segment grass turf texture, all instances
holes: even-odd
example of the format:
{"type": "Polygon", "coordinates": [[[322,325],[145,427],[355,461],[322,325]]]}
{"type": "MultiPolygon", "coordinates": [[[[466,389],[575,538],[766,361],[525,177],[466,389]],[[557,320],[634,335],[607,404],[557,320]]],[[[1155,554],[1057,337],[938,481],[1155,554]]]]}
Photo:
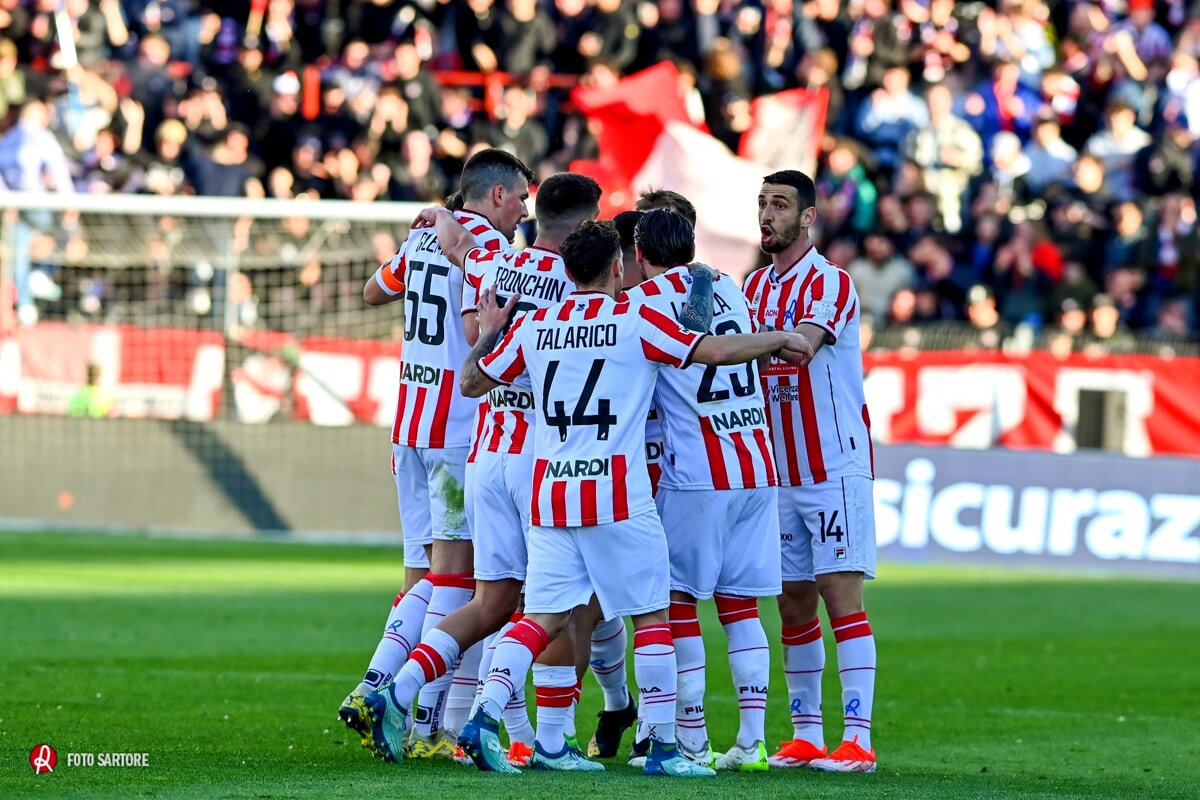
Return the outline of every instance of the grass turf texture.
{"type": "MultiPolygon", "coordinates": [[[[598,777],[533,773],[508,779],[443,762],[388,765],[369,757],[334,718],[338,703],[359,678],[377,640],[400,572],[398,549],[69,535],[0,533],[0,797],[377,798],[531,798],[676,796],[782,798],[1176,798],[1195,797],[1200,750],[1200,584],[1057,577],[1017,571],[887,565],[868,591],[868,607],[878,638],[879,664],[874,737],[882,766],[877,775],[830,775],[784,770],[683,783],[645,777],[615,761],[598,777]],[[146,752],[149,768],[68,767],[71,753],[146,752]],[[28,760],[31,747],[46,741],[60,754],[56,772],[35,777],[28,760]]],[[[717,748],[732,742],[737,719],[721,633],[709,603],[702,618],[710,649],[708,719],[717,748]]],[[[768,717],[769,746],[788,735],[785,688],[776,652],[768,717]]],[[[839,699],[832,642],[825,690],[829,744],[840,739],[839,699]]],[[[579,716],[581,741],[591,734],[602,694],[588,677],[579,716]]],[[[764,619],[776,650],[778,625],[770,603],[763,603],[764,619]]]]}

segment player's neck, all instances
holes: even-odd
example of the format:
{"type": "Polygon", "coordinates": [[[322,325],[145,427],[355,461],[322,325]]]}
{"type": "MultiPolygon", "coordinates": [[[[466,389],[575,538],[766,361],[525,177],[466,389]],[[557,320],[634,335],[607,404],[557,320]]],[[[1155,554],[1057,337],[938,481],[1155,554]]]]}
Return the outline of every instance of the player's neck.
{"type": "Polygon", "coordinates": [[[495,228],[495,223],[489,214],[490,209],[479,204],[469,203],[463,203],[462,212],[471,214],[482,217],[488,221],[495,228]]]}
{"type": "Polygon", "coordinates": [[[547,237],[538,235],[532,245],[532,247],[558,254],[561,254],[561,247],[562,239],[558,237],[547,237]]]}
{"type": "Polygon", "coordinates": [[[651,280],[663,274],[671,269],[670,267],[646,264],[644,269],[647,280],[651,280]]]}
{"type": "Polygon", "coordinates": [[[787,272],[807,255],[812,246],[806,231],[792,243],[782,251],[772,254],[773,270],[777,276],[781,276],[787,272]]]}

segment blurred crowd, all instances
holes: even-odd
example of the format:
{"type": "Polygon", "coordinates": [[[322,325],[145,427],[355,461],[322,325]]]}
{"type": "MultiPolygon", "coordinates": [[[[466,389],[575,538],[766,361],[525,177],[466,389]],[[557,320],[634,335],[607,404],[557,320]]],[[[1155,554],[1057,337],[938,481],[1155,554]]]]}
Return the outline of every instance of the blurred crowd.
{"type": "MultiPolygon", "coordinates": [[[[752,122],[748,103],[756,96],[793,88],[826,89],[830,110],[818,173],[818,245],[854,276],[871,329],[903,337],[945,322],[968,326],[979,346],[997,346],[1018,331],[1067,351],[1101,339],[1110,353],[1134,348],[1135,339],[1195,339],[1200,317],[1196,178],[1200,145],[1200,0],[994,0],[808,0],[268,0],[262,3],[179,0],[66,0],[79,64],[68,69],[56,36],[55,0],[0,0],[0,177],[8,188],[41,189],[48,173],[54,191],[437,201],[452,190],[462,163],[477,147],[503,146],[548,175],[597,152],[587,121],[569,110],[568,89],[579,83],[603,86],[667,58],[678,64],[691,115],[733,149],[752,122]]],[[[46,220],[23,214],[15,236],[19,305],[28,308],[57,289],[27,253],[46,220]]],[[[71,219],[59,235],[70,244],[71,219]]]]}

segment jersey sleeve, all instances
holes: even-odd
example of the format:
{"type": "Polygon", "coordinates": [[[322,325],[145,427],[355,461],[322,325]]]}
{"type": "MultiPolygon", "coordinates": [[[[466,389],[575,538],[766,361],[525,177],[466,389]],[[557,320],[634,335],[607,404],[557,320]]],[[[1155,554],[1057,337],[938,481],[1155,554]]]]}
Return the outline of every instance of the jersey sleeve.
{"type": "Polygon", "coordinates": [[[669,366],[681,368],[689,364],[696,348],[704,335],[690,331],[680,326],[676,320],[645,304],[636,308],[643,354],[647,360],[669,366]]]}
{"type": "Polygon", "coordinates": [[[403,245],[392,257],[389,261],[381,265],[377,270],[374,277],[376,282],[388,296],[394,297],[403,294],[405,290],[404,280],[406,268],[405,248],[403,245]]]}
{"type": "Polygon", "coordinates": [[[500,251],[490,250],[477,245],[467,252],[463,261],[464,278],[461,310],[463,314],[476,311],[486,275],[489,271],[494,270],[500,251]]]}
{"type": "Polygon", "coordinates": [[[478,367],[487,377],[500,384],[511,385],[527,371],[522,344],[525,316],[521,316],[493,351],[479,360],[478,367]]]}
{"type": "Polygon", "coordinates": [[[798,319],[796,324],[805,323],[815,324],[825,330],[829,337],[831,343],[838,339],[848,320],[853,289],[850,277],[845,271],[832,267],[824,271],[812,281],[807,296],[803,298],[805,313],[798,319]]]}

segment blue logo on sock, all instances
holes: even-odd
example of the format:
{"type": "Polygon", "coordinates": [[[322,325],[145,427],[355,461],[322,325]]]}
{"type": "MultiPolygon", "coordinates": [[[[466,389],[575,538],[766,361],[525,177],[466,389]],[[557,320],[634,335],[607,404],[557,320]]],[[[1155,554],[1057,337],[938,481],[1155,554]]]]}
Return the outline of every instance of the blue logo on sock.
{"type": "Polygon", "coordinates": [[[846,716],[857,716],[860,710],[860,699],[855,698],[845,705],[845,709],[844,712],[846,716]]]}

